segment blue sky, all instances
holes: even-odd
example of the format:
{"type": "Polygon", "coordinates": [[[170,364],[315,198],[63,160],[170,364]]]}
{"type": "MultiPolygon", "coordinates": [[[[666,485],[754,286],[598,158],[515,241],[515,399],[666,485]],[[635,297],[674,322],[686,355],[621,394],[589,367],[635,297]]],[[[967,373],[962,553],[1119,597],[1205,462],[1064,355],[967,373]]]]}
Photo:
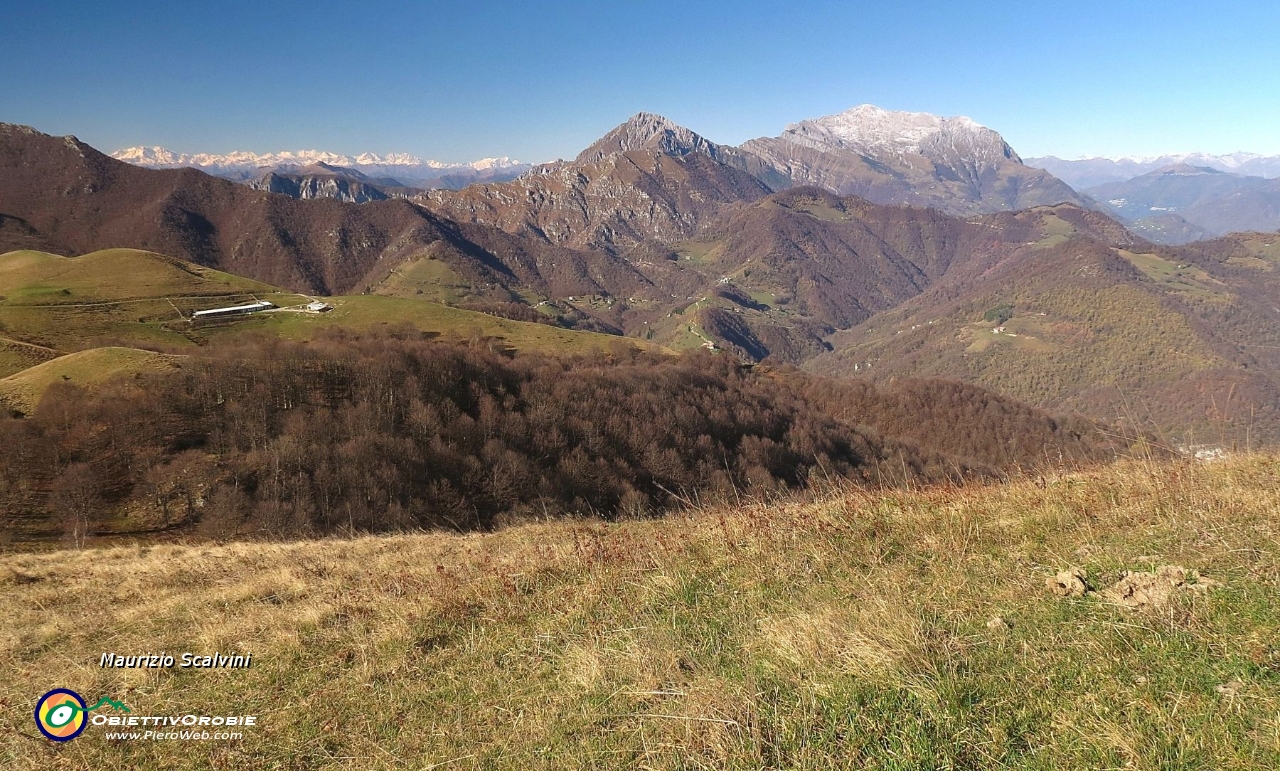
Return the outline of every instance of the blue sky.
{"type": "Polygon", "coordinates": [[[9,2],[0,12],[0,121],[24,123],[53,134],[72,133],[106,151],[139,143],[182,151],[322,149],[348,153],[402,151],[453,162],[500,154],[538,162],[571,155],[637,110],[659,112],[721,143],[779,133],[788,123],[869,102],[887,108],[967,115],[998,130],[1024,156],[1245,150],[1280,155],[1280,5],[1270,0],[1228,3],[1131,0],[1055,2],[599,2],[259,2],[179,3],[175,2],[9,2]]]}

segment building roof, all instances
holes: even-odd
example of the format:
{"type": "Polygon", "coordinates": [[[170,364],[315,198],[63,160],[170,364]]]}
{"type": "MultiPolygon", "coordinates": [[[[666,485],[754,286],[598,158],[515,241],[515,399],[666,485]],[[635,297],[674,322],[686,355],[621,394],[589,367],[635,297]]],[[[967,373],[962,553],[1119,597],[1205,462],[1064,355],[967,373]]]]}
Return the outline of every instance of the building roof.
{"type": "Polygon", "coordinates": [[[192,318],[204,316],[238,312],[251,312],[275,307],[273,303],[265,301],[259,301],[257,302],[221,308],[208,309],[196,311],[192,313],[192,318]]]}

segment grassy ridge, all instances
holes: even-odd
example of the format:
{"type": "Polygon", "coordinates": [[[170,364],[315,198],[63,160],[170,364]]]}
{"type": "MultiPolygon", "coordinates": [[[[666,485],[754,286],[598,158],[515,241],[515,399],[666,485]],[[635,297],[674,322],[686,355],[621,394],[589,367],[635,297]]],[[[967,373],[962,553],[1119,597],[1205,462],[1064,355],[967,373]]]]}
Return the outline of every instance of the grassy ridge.
{"type": "Polygon", "coordinates": [[[571,330],[536,323],[516,321],[421,300],[373,295],[324,298],[335,309],[323,314],[276,312],[256,315],[225,326],[209,327],[201,331],[210,337],[258,331],[294,340],[310,340],[320,329],[337,326],[357,330],[367,330],[383,324],[408,324],[422,331],[440,333],[444,338],[463,340],[491,337],[500,339],[507,345],[522,351],[571,354],[608,349],[614,345],[658,351],[660,347],[643,341],[611,335],[571,330]]]}
{"type": "Polygon", "coordinates": [[[66,353],[109,344],[189,346],[200,341],[183,318],[193,310],[261,299],[283,306],[305,303],[309,298],[254,281],[151,252],[129,249],[110,249],[72,258],[31,251],[10,252],[0,257],[0,336],[66,353]]]}
{"type": "Polygon", "coordinates": [[[4,294],[8,304],[32,304],[100,302],[150,297],[183,296],[202,293],[210,295],[252,292],[280,292],[275,287],[159,254],[133,249],[107,249],[76,257],[65,257],[36,251],[19,251],[0,255],[0,294],[4,294]]]}
{"type": "Polygon", "coordinates": [[[422,535],[286,544],[133,547],[0,557],[0,615],[11,620],[0,639],[7,666],[0,677],[0,764],[7,768],[245,768],[401,768],[446,763],[448,768],[1262,768],[1280,765],[1280,541],[1280,457],[1251,455],[1213,464],[1127,462],[1097,471],[988,487],[894,493],[834,492],[816,503],[755,504],[656,521],[530,525],[481,536],[422,535]],[[63,747],[17,735],[35,733],[29,712],[37,696],[55,685],[122,699],[139,714],[246,712],[263,722],[233,742],[106,742],[99,727],[63,747]],[[1095,588],[1166,562],[1193,568],[1221,584],[1208,592],[1177,592],[1168,605],[1138,612],[1111,604],[1097,594],[1065,599],[1046,591],[1045,578],[1079,565],[1095,588]],[[102,651],[253,651],[254,667],[247,671],[99,670],[102,651]]]}
{"type": "Polygon", "coordinates": [[[119,347],[105,347],[68,354],[32,367],[0,380],[0,403],[16,409],[25,414],[30,414],[47,388],[58,382],[67,382],[82,386],[92,386],[120,376],[152,371],[160,371],[171,367],[182,358],[143,350],[119,347]]]}
{"type": "Polygon", "coordinates": [[[363,330],[379,324],[407,323],[420,330],[457,338],[494,337],[517,349],[574,353],[620,345],[657,350],[657,346],[630,339],[509,320],[420,299],[366,295],[326,298],[335,310],[327,314],[311,314],[282,311],[192,326],[183,319],[190,311],[257,299],[268,300],[283,308],[302,305],[311,298],[162,255],[131,249],[110,249],[74,258],[29,251],[0,254],[0,336],[70,352],[94,345],[96,339],[124,340],[139,344],[194,345],[213,337],[260,331],[295,339],[308,339],[319,329],[337,325],[363,330]]]}
{"type": "MultiPolygon", "coordinates": [[[[0,385],[0,397],[26,411],[51,380],[47,375],[62,368],[84,370],[89,363],[115,362],[105,372],[124,375],[143,370],[121,367],[120,351],[131,346],[194,349],[209,340],[258,332],[298,340],[310,339],[321,330],[338,326],[362,331],[381,324],[408,324],[420,330],[459,340],[494,338],[517,350],[574,354],[621,345],[661,351],[658,346],[635,340],[505,319],[415,298],[360,296],[325,298],[335,309],[323,315],[284,310],[240,318],[193,324],[186,320],[193,310],[267,299],[284,309],[304,305],[312,298],[159,254],[134,249],[110,249],[72,258],[34,251],[18,251],[0,255],[0,378],[7,378],[65,353],[101,348],[115,352],[57,365],[25,378],[20,385],[0,385]]],[[[100,382],[104,377],[72,377],[86,383],[100,382]]],[[[129,361],[140,364],[144,357],[135,354],[129,361]]]]}

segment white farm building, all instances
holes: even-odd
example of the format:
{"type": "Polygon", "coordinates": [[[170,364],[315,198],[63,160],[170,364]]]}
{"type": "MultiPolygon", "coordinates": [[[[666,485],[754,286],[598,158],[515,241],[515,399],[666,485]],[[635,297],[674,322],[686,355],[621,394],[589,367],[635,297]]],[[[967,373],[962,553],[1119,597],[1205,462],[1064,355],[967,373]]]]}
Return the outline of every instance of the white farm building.
{"type": "Polygon", "coordinates": [[[191,316],[191,320],[197,320],[249,314],[277,307],[273,303],[266,301],[259,301],[242,305],[220,308],[201,310],[193,312],[191,316]]]}

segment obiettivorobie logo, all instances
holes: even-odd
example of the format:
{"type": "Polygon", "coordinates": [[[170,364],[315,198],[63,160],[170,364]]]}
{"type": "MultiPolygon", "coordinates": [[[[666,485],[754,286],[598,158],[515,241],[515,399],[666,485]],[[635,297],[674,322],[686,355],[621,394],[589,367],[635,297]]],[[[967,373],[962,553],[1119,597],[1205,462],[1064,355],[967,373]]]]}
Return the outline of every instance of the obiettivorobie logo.
{"type": "Polygon", "coordinates": [[[73,739],[81,734],[88,723],[88,713],[105,705],[126,712],[131,712],[130,708],[118,701],[104,697],[91,707],[86,706],[85,700],[77,693],[68,689],[59,688],[50,691],[43,695],[37,703],[34,713],[35,721],[40,731],[48,738],[54,741],[63,742],[73,739]]]}
{"type": "Polygon", "coordinates": [[[240,740],[244,733],[219,730],[224,727],[257,726],[257,715],[154,715],[88,714],[106,705],[121,713],[132,713],[131,709],[120,701],[107,697],[102,698],[92,706],[87,706],[84,698],[74,691],[59,687],[44,694],[36,704],[34,715],[37,726],[43,735],[52,741],[65,742],[78,737],[89,724],[108,727],[106,740],[240,740]]]}

